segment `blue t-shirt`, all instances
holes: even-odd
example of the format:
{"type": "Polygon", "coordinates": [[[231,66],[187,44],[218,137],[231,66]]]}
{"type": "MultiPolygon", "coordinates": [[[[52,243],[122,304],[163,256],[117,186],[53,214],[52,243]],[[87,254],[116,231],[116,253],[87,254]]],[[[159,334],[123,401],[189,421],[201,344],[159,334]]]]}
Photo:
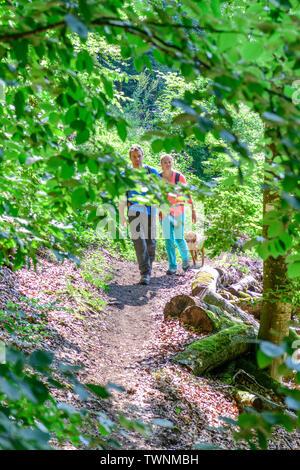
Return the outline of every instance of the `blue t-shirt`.
{"type": "MultiPolygon", "coordinates": [[[[143,205],[137,201],[131,200],[129,199],[137,195],[145,196],[147,195],[147,191],[140,192],[140,193],[134,190],[130,190],[126,192],[127,200],[127,206],[129,211],[130,209],[130,212],[135,212],[139,211],[139,212],[143,213],[147,212],[150,216],[151,212],[151,206],[147,205],[143,205]]],[[[158,171],[155,169],[147,165],[143,165],[143,167],[147,172],[149,174],[154,174],[160,177],[161,177],[158,171]]],[[[152,215],[155,216],[156,214],[156,208],[154,207],[152,211],[152,215]]]]}

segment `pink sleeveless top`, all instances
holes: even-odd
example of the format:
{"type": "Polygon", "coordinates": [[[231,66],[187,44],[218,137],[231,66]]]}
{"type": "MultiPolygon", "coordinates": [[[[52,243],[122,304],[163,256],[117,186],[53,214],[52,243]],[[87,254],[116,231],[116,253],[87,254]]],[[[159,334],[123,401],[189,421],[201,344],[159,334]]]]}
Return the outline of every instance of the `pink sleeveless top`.
{"type": "MultiPolygon", "coordinates": [[[[190,195],[188,201],[186,195],[181,195],[173,193],[169,193],[168,196],[168,200],[172,205],[169,212],[175,216],[179,216],[183,214],[184,212],[184,204],[187,200],[189,204],[193,202],[190,195]]],[[[186,184],[187,184],[185,177],[180,173],[178,172],[180,176],[179,177],[179,183],[186,184]]],[[[172,178],[170,182],[171,184],[175,184],[175,176],[176,172],[174,171],[173,170],[172,178]]]]}

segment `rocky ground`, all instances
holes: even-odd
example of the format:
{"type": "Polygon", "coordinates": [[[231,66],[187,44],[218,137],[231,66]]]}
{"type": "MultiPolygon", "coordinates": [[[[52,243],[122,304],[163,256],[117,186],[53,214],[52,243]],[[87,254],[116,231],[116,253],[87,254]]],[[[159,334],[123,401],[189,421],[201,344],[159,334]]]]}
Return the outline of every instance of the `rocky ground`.
{"type": "MultiPolygon", "coordinates": [[[[196,271],[192,270],[181,276],[167,276],[165,262],[155,262],[150,286],[137,285],[139,278],[136,263],[116,259],[103,249],[101,256],[103,269],[110,273],[108,290],[95,281],[91,283],[87,274],[70,261],[62,264],[42,258],[37,271],[23,269],[15,273],[4,267],[1,271],[1,309],[11,302],[20,305],[29,317],[38,304],[48,317],[45,324],[37,334],[37,343],[31,342],[34,336],[25,331],[23,336],[12,339],[20,347],[28,351],[36,347],[53,351],[57,359],[64,362],[83,365],[84,369],[78,374],[81,382],[104,385],[110,382],[119,387],[109,388],[112,396],[104,401],[94,397],[83,403],[71,392],[57,392],[57,398],[88,409],[96,416],[98,412],[106,413],[110,420],[117,422],[120,415],[135,422],[133,428],[112,435],[121,445],[123,449],[193,449],[197,444],[218,446],[224,449],[248,448],[246,444],[238,443],[233,439],[233,425],[224,421],[222,417],[236,420],[240,412],[232,394],[231,387],[212,374],[202,377],[195,377],[172,361],[172,356],[200,336],[181,327],[177,320],[164,322],[163,309],[167,301],[176,294],[190,292],[190,283],[196,271]],[[140,433],[140,422],[147,425],[148,432],[140,433]],[[36,303],[24,299],[39,299],[36,303]]],[[[300,449],[300,435],[296,431],[292,434],[278,427],[269,446],[273,449],[300,449]]],[[[261,276],[261,265],[245,257],[239,259],[239,267],[235,268],[227,258],[228,272],[237,277],[245,270],[254,273],[259,281],[261,276]]],[[[4,329],[0,327],[0,339],[13,341],[4,329]]]]}

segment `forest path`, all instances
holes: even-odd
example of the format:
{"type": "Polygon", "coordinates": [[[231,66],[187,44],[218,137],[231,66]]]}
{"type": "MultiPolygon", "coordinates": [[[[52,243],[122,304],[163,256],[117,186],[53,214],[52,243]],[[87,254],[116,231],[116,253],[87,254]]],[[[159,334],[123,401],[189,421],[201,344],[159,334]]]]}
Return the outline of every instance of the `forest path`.
{"type": "MultiPolygon", "coordinates": [[[[92,382],[99,385],[111,382],[124,388],[123,392],[111,389],[112,398],[101,404],[101,408],[115,421],[117,413],[122,413],[129,419],[151,425],[152,431],[148,437],[133,431],[128,431],[126,436],[119,434],[115,436],[124,449],[192,449],[194,444],[198,440],[226,445],[230,448],[234,448],[234,442],[229,430],[227,434],[205,430],[205,425],[222,425],[219,417],[222,413],[232,418],[237,418],[237,407],[220,390],[220,384],[213,380],[201,379],[201,384],[193,382],[193,377],[170,360],[174,354],[199,337],[193,333],[181,327],[177,320],[165,322],[163,316],[163,309],[168,300],[175,295],[190,292],[191,281],[195,274],[194,270],[172,276],[166,275],[167,262],[154,262],[150,284],[146,286],[137,284],[140,278],[137,263],[112,260],[108,268],[114,270],[115,275],[109,286],[109,290],[104,296],[107,304],[104,310],[106,314],[98,331],[100,350],[89,350],[89,361],[81,375],[83,382],[92,382]],[[163,427],[155,424],[161,422],[167,424],[165,420],[172,423],[175,428],[163,427]],[[218,412],[212,409],[213,399],[219,408],[218,412]]],[[[98,404],[94,401],[93,408],[98,408],[98,404]]]]}
{"type": "MultiPolygon", "coordinates": [[[[47,328],[52,334],[38,345],[38,349],[47,349],[53,351],[58,361],[85,366],[78,375],[81,382],[104,386],[110,383],[123,387],[124,391],[110,387],[111,397],[105,400],[92,395],[83,403],[77,395],[65,390],[55,391],[55,398],[73,405],[78,408],[87,408],[98,421],[98,412],[104,412],[113,422],[118,423],[120,413],[135,423],[126,432],[114,431],[112,437],[121,444],[122,449],[181,450],[194,449],[196,442],[209,443],[226,449],[247,448],[246,444],[236,443],[232,436],[230,425],[225,430],[222,416],[236,420],[239,413],[230,388],[213,374],[208,374],[204,377],[195,377],[171,360],[174,355],[200,336],[182,327],[177,320],[164,321],[163,310],[168,300],[176,294],[189,293],[194,271],[190,270],[182,276],[166,276],[167,262],[158,261],[154,263],[150,285],[144,286],[137,284],[140,278],[137,263],[118,260],[102,249],[101,255],[105,260],[106,270],[114,273],[107,292],[92,285],[84,279],[83,272],[70,261],[61,264],[42,259],[37,272],[25,269],[18,271],[16,275],[11,272],[7,293],[7,300],[19,302],[20,296],[39,299],[44,305],[59,301],[57,308],[49,307],[47,328]],[[137,431],[141,422],[150,427],[151,433],[144,435],[137,431]],[[104,299],[107,305],[98,308],[94,307],[100,299],[104,299]],[[89,301],[82,305],[83,295],[89,301]],[[173,428],[167,427],[171,421],[173,428]]],[[[293,436],[279,430],[269,448],[278,449],[300,449],[299,436],[293,436]]],[[[92,261],[93,251],[85,255],[92,261]]]]}
{"type": "Polygon", "coordinates": [[[117,267],[115,277],[109,286],[109,291],[105,296],[108,304],[105,308],[107,315],[104,328],[101,332],[101,343],[103,348],[100,362],[97,366],[97,372],[103,379],[107,378],[128,389],[136,382],[136,367],[149,359],[157,332],[161,325],[163,308],[166,302],[173,296],[181,292],[186,292],[189,287],[192,273],[188,273],[183,276],[169,276],[165,274],[167,268],[161,264],[154,263],[150,285],[146,286],[138,284],[140,277],[136,263],[125,262],[117,267]]]}

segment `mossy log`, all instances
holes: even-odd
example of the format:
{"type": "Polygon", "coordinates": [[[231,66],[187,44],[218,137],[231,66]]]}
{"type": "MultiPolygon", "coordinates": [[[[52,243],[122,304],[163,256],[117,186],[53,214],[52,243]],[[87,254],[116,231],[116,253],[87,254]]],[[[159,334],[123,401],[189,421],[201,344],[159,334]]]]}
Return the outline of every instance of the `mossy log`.
{"type": "Polygon", "coordinates": [[[175,356],[171,359],[188,367],[196,375],[202,375],[215,368],[223,364],[240,356],[250,349],[251,344],[249,341],[256,337],[252,328],[243,324],[238,325],[234,325],[215,334],[191,343],[186,349],[175,356]]]}
{"type": "Polygon", "coordinates": [[[180,294],[181,295],[177,295],[170,299],[170,301],[165,305],[164,312],[164,319],[167,320],[171,318],[175,318],[180,316],[184,309],[189,306],[195,305],[197,299],[195,299],[188,295],[180,294]]]}
{"type": "Polygon", "coordinates": [[[211,309],[211,304],[216,306],[223,311],[225,311],[235,318],[240,319],[246,324],[250,325],[257,330],[259,329],[259,324],[256,319],[253,318],[253,316],[244,311],[236,305],[230,302],[217,293],[211,291],[207,291],[203,299],[204,302],[210,306],[209,308],[211,309]]]}
{"type": "Polygon", "coordinates": [[[246,275],[248,276],[243,277],[240,281],[234,284],[233,284],[227,288],[232,294],[238,297],[242,296],[239,294],[251,286],[255,284],[256,284],[256,282],[255,278],[251,275],[246,275]]]}
{"type": "Polygon", "coordinates": [[[192,326],[196,328],[203,333],[210,333],[219,331],[223,329],[228,328],[238,323],[242,324],[240,320],[234,319],[231,315],[226,312],[212,306],[208,306],[204,303],[199,300],[195,302],[195,305],[188,306],[180,315],[180,323],[184,326],[192,326]]]}
{"type": "Polygon", "coordinates": [[[217,283],[220,276],[220,271],[209,266],[203,266],[196,275],[192,283],[191,296],[199,296],[201,299],[207,290],[214,292],[216,291],[217,283]]]}

